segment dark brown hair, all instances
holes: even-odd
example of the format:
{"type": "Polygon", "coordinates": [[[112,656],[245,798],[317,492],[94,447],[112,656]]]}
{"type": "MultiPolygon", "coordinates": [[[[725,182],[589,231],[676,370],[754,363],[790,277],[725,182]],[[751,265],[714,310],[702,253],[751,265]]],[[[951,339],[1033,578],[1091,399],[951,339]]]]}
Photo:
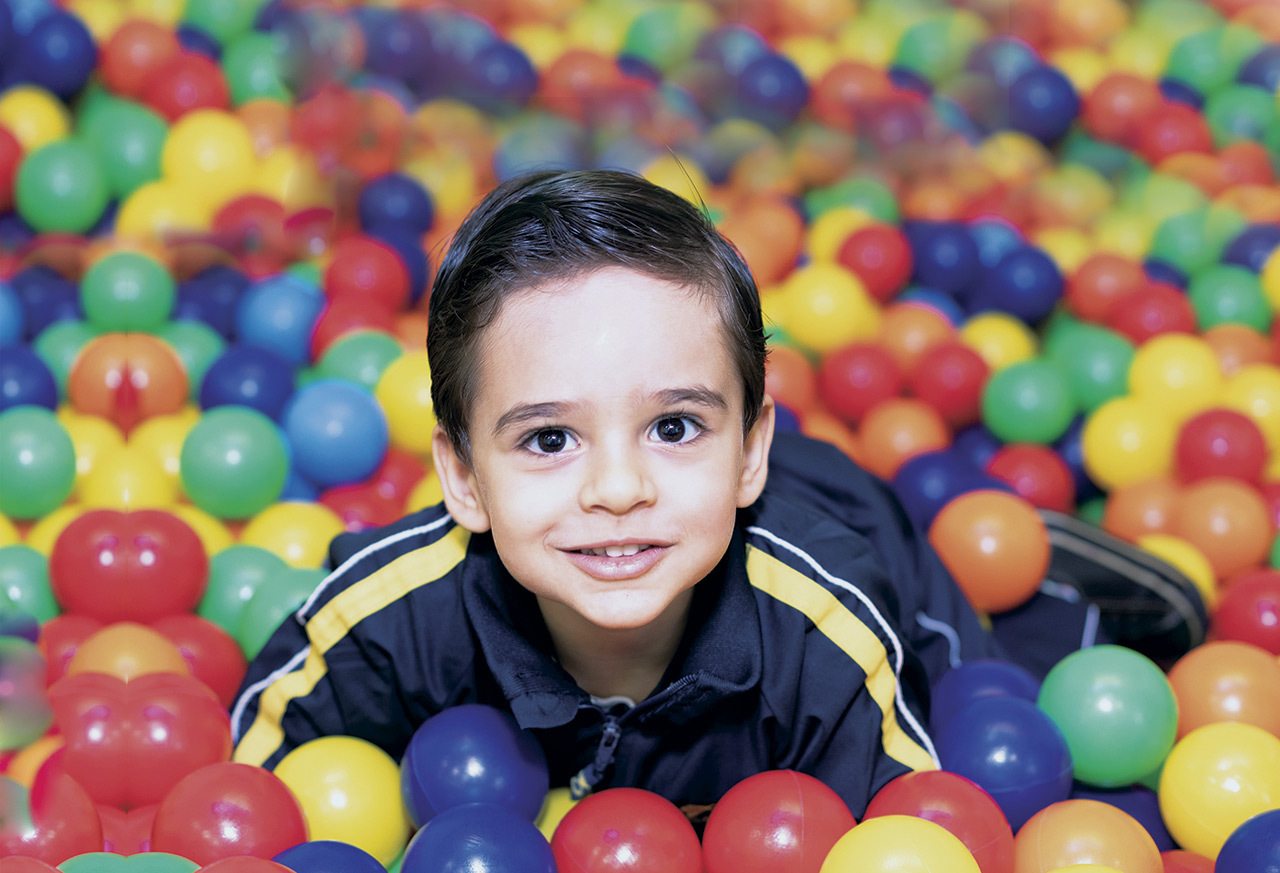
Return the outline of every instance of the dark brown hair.
{"type": "Polygon", "coordinates": [[[513,178],[492,190],[461,224],[439,268],[430,296],[427,344],[435,415],[461,458],[469,462],[468,414],[475,396],[478,342],[510,294],[616,265],[715,296],[730,352],[742,380],[744,435],[754,424],[763,403],[766,351],[758,289],[741,256],[698,208],[682,197],[633,174],[616,171],[543,171],[513,178]]]}

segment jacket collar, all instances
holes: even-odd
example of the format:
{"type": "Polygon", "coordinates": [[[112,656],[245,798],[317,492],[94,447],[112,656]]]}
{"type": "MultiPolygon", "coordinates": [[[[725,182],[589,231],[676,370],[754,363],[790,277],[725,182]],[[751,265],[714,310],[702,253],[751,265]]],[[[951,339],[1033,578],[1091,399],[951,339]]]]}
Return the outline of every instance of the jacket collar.
{"type": "MultiPolygon", "coordinates": [[[[522,728],[549,728],[569,723],[590,699],[555,659],[550,637],[534,596],[512,578],[497,555],[490,535],[472,535],[465,564],[464,603],[488,667],[522,728]]],[[[637,707],[637,718],[663,718],[677,724],[693,718],[727,698],[758,686],[762,668],[762,646],[758,614],[745,567],[745,543],[739,528],[719,565],[695,587],[688,627],[657,692],[637,707]]]]}

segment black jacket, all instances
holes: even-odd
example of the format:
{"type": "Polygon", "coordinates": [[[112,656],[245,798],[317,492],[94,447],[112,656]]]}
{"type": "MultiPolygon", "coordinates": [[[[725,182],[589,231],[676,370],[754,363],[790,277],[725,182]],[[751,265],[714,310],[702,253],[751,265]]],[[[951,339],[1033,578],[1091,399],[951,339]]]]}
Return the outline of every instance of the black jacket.
{"type": "Polygon", "coordinates": [[[252,664],[232,713],[236,760],[272,767],[292,748],[319,735],[343,734],[366,738],[399,758],[417,726],[442,708],[476,701],[505,709],[538,738],[547,754],[552,784],[645,787],[681,805],[713,803],[738,781],[762,770],[788,768],[812,774],[836,790],[859,818],[877,789],[904,771],[936,767],[932,744],[924,730],[929,682],[959,658],[986,657],[992,645],[958,590],[885,487],[826,444],[780,433],[771,454],[770,480],[760,500],[742,512],[731,546],[715,571],[696,586],[686,635],[657,691],[640,703],[592,700],[558,664],[535,600],[507,574],[488,535],[472,535],[455,524],[441,506],[419,511],[386,528],[338,536],[330,548],[333,570],[291,620],[285,620],[252,664]]]}

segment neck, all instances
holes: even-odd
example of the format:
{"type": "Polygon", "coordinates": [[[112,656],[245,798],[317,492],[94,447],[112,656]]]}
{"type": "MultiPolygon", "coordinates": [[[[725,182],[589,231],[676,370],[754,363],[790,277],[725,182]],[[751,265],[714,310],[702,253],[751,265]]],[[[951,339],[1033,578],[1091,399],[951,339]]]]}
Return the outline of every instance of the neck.
{"type": "Polygon", "coordinates": [[[687,622],[693,591],[686,591],[657,620],[641,628],[613,629],[594,626],[560,604],[539,598],[539,605],[556,649],[557,657],[564,668],[586,692],[596,697],[624,696],[638,703],[655,690],[678,648],[687,622]]]}

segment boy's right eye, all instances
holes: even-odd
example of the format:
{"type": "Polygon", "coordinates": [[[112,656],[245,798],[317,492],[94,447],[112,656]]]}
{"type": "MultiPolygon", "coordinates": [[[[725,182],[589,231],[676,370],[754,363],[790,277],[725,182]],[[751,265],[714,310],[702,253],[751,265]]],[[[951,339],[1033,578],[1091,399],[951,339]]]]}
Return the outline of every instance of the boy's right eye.
{"type": "Polygon", "coordinates": [[[577,443],[566,430],[553,428],[541,430],[532,435],[526,443],[526,447],[537,454],[556,454],[573,447],[577,443]]]}

